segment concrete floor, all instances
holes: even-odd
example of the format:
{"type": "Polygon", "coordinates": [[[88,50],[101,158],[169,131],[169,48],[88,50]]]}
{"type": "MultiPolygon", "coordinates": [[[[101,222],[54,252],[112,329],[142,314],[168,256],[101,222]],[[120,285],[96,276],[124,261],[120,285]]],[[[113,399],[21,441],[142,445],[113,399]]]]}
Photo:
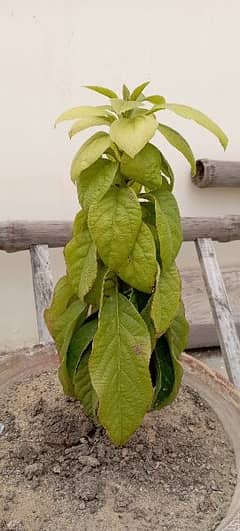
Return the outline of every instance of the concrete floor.
{"type": "Polygon", "coordinates": [[[223,358],[221,352],[219,348],[212,348],[210,349],[186,350],[189,355],[190,354],[203,362],[211,368],[227,376],[227,375],[223,358]]]}

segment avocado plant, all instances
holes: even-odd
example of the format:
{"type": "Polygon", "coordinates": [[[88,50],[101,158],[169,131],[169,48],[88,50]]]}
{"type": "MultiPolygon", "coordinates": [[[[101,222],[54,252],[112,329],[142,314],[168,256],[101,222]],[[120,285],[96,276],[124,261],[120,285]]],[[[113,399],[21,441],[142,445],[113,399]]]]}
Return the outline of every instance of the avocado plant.
{"type": "Polygon", "coordinates": [[[179,358],[187,343],[188,328],[181,296],[181,281],[175,262],[183,238],[178,206],[173,194],[174,176],[171,166],[160,149],[151,142],[156,132],[160,142],[163,137],[186,157],[194,173],[195,160],[190,146],[180,133],[157,119],[168,110],[184,118],[193,120],[216,135],[223,147],[227,147],[227,138],[219,126],[202,113],[192,107],[168,102],[160,95],[145,96],[146,82],[131,91],[123,84],[122,97],[106,87],[90,86],[86,87],[108,98],[107,103],[99,106],[79,106],[62,113],[55,123],[67,120],[74,121],[69,133],[70,138],[88,128],[104,126],[106,130],[94,133],[80,148],[72,161],[71,178],[76,187],[81,209],[74,219],[72,240],[65,247],[66,274],[57,282],[51,305],[45,312],[46,323],[56,345],[60,357],[59,376],[65,394],[79,399],[87,415],[104,427],[115,445],[124,445],[142,422],[146,412],[165,407],[174,400],[180,388],[183,372],[179,358]]]}

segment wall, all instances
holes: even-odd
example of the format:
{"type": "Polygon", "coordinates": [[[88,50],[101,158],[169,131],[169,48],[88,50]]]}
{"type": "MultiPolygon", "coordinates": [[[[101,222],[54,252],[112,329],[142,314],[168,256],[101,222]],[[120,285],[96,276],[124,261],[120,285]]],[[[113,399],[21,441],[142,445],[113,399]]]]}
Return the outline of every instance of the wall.
{"type": "MultiPolygon", "coordinates": [[[[132,87],[145,80],[152,80],[150,92],[164,94],[170,101],[185,102],[201,109],[218,121],[230,137],[229,149],[225,155],[216,140],[193,123],[169,116],[169,122],[175,125],[190,141],[197,158],[205,157],[232,160],[239,159],[240,134],[239,115],[240,74],[238,54],[240,41],[239,30],[240,4],[238,0],[196,0],[145,1],[77,0],[1,0],[0,7],[1,121],[1,176],[0,219],[72,219],[78,208],[74,188],[69,179],[69,168],[72,157],[85,135],[79,136],[69,142],[65,125],[55,130],[53,126],[54,119],[63,109],[80,104],[101,104],[101,98],[80,87],[85,84],[104,84],[117,90],[123,81],[132,87]]],[[[0,290],[1,296],[0,349],[7,349],[36,342],[35,322],[29,260],[26,252],[10,256],[0,253],[0,290]]],[[[176,193],[182,214],[192,216],[234,214],[240,213],[240,190],[199,190],[191,184],[189,169],[183,158],[164,142],[161,143],[176,172],[176,193]]],[[[227,244],[218,249],[222,263],[229,265],[240,261],[239,245],[227,244]]],[[[193,246],[189,244],[183,247],[179,264],[190,267],[196,265],[193,246]]],[[[62,251],[54,251],[52,255],[55,279],[63,270],[62,251]]]]}

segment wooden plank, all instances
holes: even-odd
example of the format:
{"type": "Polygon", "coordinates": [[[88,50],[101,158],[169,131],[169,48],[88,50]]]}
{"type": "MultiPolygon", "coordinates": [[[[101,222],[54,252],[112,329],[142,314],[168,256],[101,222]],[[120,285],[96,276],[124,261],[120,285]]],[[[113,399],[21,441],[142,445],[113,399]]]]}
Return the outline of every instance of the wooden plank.
{"type": "Polygon", "coordinates": [[[37,322],[39,341],[40,344],[46,344],[52,342],[52,339],[49,333],[44,320],[43,312],[49,305],[52,297],[53,289],[53,280],[50,268],[50,260],[48,246],[46,245],[41,246],[37,245],[30,247],[31,264],[32,268],[33,286],[35,302],[37,322]]]}
{"type": "MultiPolygon", "coordinates": [[[[182,294],[186,312],[186,316],[190,326],[188,348],[193,348],[214,347],[219,346],[219,340],[210,305],[204,281],[199,268],[195,269],[180,269],[182,284],[182,294]]],[[[234,320],[240,337],[240,263],[239,266],[231,267],[225,267],[222,271],[222,275],[233,313],[234,320]]]]}
{"type": "MultiPolygon", "coordinates": [[[[71,239],[72,233],[72,223],[68,221],[37,221],[33,222],[21,221],[14,221],[12,222],[0,222],[0,249],[9,252],[15,252],[29,249],[32,245],[47,245],[51,248],[63,247],[71,239]]],[[[182,218],[182,222],[184,241],[193,241],[199,238],[208,238],[221,242],[240,240],[240,214],[235,216],[198,218],[194,217],[186,217],[182,218]]]]}
{"type": "Polygon", "coordinates": [[[231,308],[228,299],[223,279],[217,259],[213,242],[208,238],[203,239],[198,239],[195,243],[207,291],[217,330],[220,344],[226,367],[227,372],[230,380],[234,385],[240,389],[240,342],[235,325],[231,308]]]}
{"type": "Polygon", "coordinates": [[[196,162],[196,174],[192,177],[192,181],[200,188],[211,187],[240,187],[240,161],[222,161],[205,159],[201,159],[196,162]]]}

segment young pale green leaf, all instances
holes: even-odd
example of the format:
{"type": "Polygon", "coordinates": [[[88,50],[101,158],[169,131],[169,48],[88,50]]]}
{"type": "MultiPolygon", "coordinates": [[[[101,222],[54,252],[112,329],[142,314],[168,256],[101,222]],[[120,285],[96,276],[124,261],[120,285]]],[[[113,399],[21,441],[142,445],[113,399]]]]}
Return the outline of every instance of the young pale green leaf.
{"type": "Polygon", "coordinates": [[[167,271],[161,273],[159,266],[158,267],[156,286],[152,297],[151,310],[151,317],[153,321],[157,335],[159,336],[166,332],[177,313],[180,303],[181,283],[179,273],[174,263],[167,271]]]}
{"type": "Polygon", "coordinates": [[[110,89],[106,87],[96,86],[90,85],[86,85],[85,88],[89,88],[88,89],[103,95],[111,99],[114,98],[118,98],[118,96],[115,92],[110,89]]]}
{"type": "Polygon", "coordinates": [[[59,123],[63,121],[69,121],[73,120],[86,119],[90,117],[102,116],[106,116],[106,115],[111,109],[110,105],[105,105],[103,106],[82,106],[76,107],[69,109],[60,115],[56,120],[54,125],[56,126],[59,123]]]}
{"type": "Polygon", "coordinates": [[[95,336],[93,344],[93,350],[89,360],[89,369],[91,380],[99,401],[99,408],[98,415],[101,423],[107,431],[115,445],[124,445],[141,423],[152,399],[152,385],[148,366],[151,350],[150,338],[146,324],[133,305],[123,295],[116,293],[104,301],[102,308],[98,330],[95,336]]]}
{"type": "Polygon", "coordinates": [[[89,117],[83,118],[74,123],[72,127],[69,132],[69,137],[71,138],[78,133],[89,128],[93,126],[97,126],[104,125],[110,126],[113,120],[110,116],[91,116],[89,117]]]}
{"type": "Polygon", "coordinates": [[[163,103],[161,104],[155,105],[150,109],[145,113],[149,116],[152,115],[157,112],[160,111],[164,110],[166,107],[165,103],[163,103]]]}
{"type": "Polygon", "coordinates": [[[83,407],[86,415],[95,418],[98,404],[97,396],[92,384],[90,377],[88,363],[89,365],[89,358],[91,354],[91,346],[86,351],[81,358],[74,377],[74,396],[79,400],[83,407]]]}
{"type": "Polygon", "coordinates": [[[159,106],[160,104],[161,108],[161,109],[165,107],[166,101],[164,97],[159,95],[150,95],[152,96],[145,97],[144,100],[159,106]]]}
{"type": "Polygon", "coordinates": [[[167,340],[165,336],[162,336],[157,342],[151,361],[151,366],[155,375],[156,382],[154,396],[152,405],[152,409],[160,409],[172,403],[178,393],[181,383],[183,374],[183,370],[177,359],[173,356],[167,340]]]}
{"type": "Polygon", "coordinates": [[[119,277],[133,287],[145,293],[151,293],[155,280],[157,264],[156,259],[156,252],[154,239],[151,231],[147,225],[142,222],[141,226],[137,235],[137,237],[131,252],[130,253],[127,258],[116,271],[119,277]]]}
{"type": "Polygon", "coordinates": [[[140,194],[142,187],[142,185],[140,183],[134,182],[131,185],[131,187],[134,191],[136,194],[136,195],[140,194]]]}
{"type": "Polygon", "coordinates": [[[192,173],[194,174],[196,170],[196,164],[194,156],[190,146],[186,140],[182,137],[182,135],[170,127],[160,123],[159,122],[158,129],[162,135],[166,138],[168,142],[172,145],[179,151],[183,154],[183,155],[188,161],[191,167],[192,173]]]}
{"type": "Polygon", "coordinates": [[[97,330],[98,322],[96,318],[85,323],[81,326],[78,329],[73,335],[68,348],[66,360],[66,366],[70,377],[72,381],[73,381],[78,365],[84,352],[88,347],[92,341],[95,334],[97,330]]]}
{"type": "Polygon", "coordinates": [[[51,303],[50,307],[45,310],[44,315],[45,321],[47,325],[49,331],[54,338],[55,323],[60,316],[64,313],[68,306],[71,300],[74,295],[74,292],[70,281],[67,275],[59,279],[54,289],[53,297],[51,303]]]}
{"type": "Polygon", "coordinates": [[[185,317],[185,312],[183,303],[181,300],[178,312],[170,326],[166,334],[166,335],[172,355],[173,355],[178,359],[181,354],[187,346],[188,340],[189,326],[187,321],[185,317]]]}
{"type": "Polygon", "coordinates": [[[162,181],[160,170],[161,170],[162,162],[161,155],[157,147],[152,144],[148,143],[134,158],[132,158],[125,154],[123,154],[121,163],[120,168],[121,173],[125,176],[145,186],[149,189],[156,189],[161,187],[162,181]]]}
{"type": "Polygon", "coordinates": [[[91,165],[110,147],[111,141],[110,136],[106,133],[102,132],[98,132],[89,138],[81,147],[75,156],[72,163],[71,168],[71,178],[74,183],[79,176],[81,172],[87,168],[91,165]]]}
{"type": "Polygon", "coordinates": [[[134,245],[141,223],[141,209],[134,191],[129,187],[124,187],[120,188],[113,186],[100,201],[91,205],[89,209],[88,222],[89,227],[93,240],[94,240],[101,258],[106,265],[114,271],[127,259],[134,245]]]}
{"type": "Polygon", "coordinates": [[[117,162],[113,162],[109,160],[105,159],[98,159],[95,163],[88,167],[86,170],[82,171],[77,181],[77,188],[79,201],[82,207],[87,209],[89,207],[95,202],[101,199],[105,194],[113,183],[118,166],[117,162]]]}
{"type": "Polygon", "coordinates": [[[112,139],[117,145],[117,146],[131,157],[134,158],[137,154],[147,143],[154,135],[158,125],[156,119],[152,116],[141,115],[133,118],[121,118],[113,122],[110,129],[110,134],[112,139]]]}
{"type": "Polygon", "coordinates": [[[139,97],[142,93],[144,89],[148,86],[150,82],[148,81],[146,82],[145,82],[136,87],[131,94],[130,99],[133,100],[138,100],[139,97]]]}
{"type": "Polygon", "coordinates": [[[130,98],[130,92],[128,88],[125,84],[123,84],[122,89],[122,95],[124,100],[129,100],[130,98]]]}
{"type": "Polygon", "coordinates": [[[81,301],[84,299],[85,295],[89,292],[93,285],[97,275],[97,249],[89,231],[87,222],[66,246],[64,252],[67,272],[75,293],[77,294],[81,301]]]}
{"type": "Polygon", "coordinates": [[[139,102],[131,101],[126,101],[118,98],[116,99],[112,99],[111,102],[111,106],[113,111],[118,114],[121,114],[130,110],[132,110],[138,107],[140,104],[139,102]]]}
{"type": "Polygon", "coordinates": [[[182,232],[180,215],[177,203],[172,193],[167,191],[159,192],[156,191],[151,193],[155,198],[156,227],[160,244],[161,265],[163,271],[167,271],[174,261],[179,251],[182,241],[182,232]]]}
{"type": "Polygon", "coordinates": [[[167,109],[184,118],[193,120],[200,125],[208,130],[216,136],[225,150],[228,143],[228,139],[223,130],[213,121],[207,116],[203,113],[196,109],[189,106],[173,103],[167,103],[166,106],[167,109]]]}

